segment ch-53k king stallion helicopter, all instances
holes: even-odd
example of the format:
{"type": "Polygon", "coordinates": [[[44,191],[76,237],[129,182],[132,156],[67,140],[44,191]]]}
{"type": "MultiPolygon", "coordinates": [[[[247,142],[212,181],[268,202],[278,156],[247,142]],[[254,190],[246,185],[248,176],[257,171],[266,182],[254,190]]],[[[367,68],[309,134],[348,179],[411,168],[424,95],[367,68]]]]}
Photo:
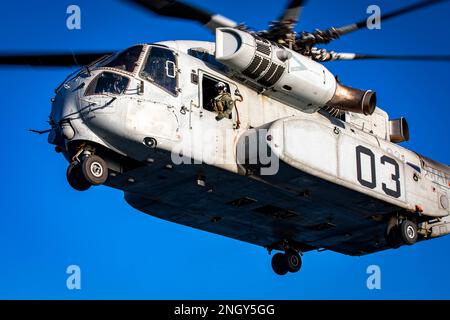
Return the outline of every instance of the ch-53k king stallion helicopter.
{"type": "MultiPolygon", "coordinates": [[[[322,62],[335,60],[376,59],[450,60],[450,56],[380,56],[330,52],[317,47],[366,26],[366,20],[342,27],[298,33],[294,31],[303,6],[303,0],[291,0],[283,14],[264,31],[256,32],[225,17],[173,0],[134,0],[133,2],[160,15],[197,21],[216,33],[216,43],[197,41],[170,41],[152,44],[139,44],[118,53],[45,54],[35,55],[0,55],[0,64],[48,66],[83,66],[64,80],[55,90],[50,117],[49,141],[68,160],[67,179],[72,188],[83,191],[94,185],[104,185],[123,190],[127,203],[140,211],[169,221],[244,241],[278,251],[272,258],[272,267],[278,275],[299,271],[302,264],[301,255],[308,251],[326,249],[349,255],[363,255],[450,234],[450,167],[399,146],[410,137],[406,119],[390,120],[386,112],[377,107],[375,92],[346,87],[328,71],[322,62]],[[219,121],[211,103],[217,94],[215,87],[221,81],[235,102],[230,116],[219,121]]],[[[382,21],[440,3],[444,0],[420,2],[382,16],[382,21]]]]}

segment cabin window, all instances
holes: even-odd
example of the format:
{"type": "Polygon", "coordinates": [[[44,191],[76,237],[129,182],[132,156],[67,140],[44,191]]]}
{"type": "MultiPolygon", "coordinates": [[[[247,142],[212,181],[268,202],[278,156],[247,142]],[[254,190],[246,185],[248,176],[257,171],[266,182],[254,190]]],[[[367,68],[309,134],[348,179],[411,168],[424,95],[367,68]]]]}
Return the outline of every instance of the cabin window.
{"type": "Polygon", "coordinates": [[[142,51],[143,45],[137,45],[125,50],[117,55],[103,67],[108,67],[118,69],[132,73],[134,72],[138,64],[139,58],[142,51]]]}
{"type": "Polygon", "coordinates": [[[213,112],[214,112],[213,101],[214,99],[218,94],[216,87],[215,87],[217,83],[222,82],[226,85],[227,91],[229,94],[230,92],[230,85],[227,83],[221,80],[205,75],[204,75],[202,79],[202,103],[203,109],[213,112]]]}
{"type": "Polygon", "coordinates": [[[94,79],[90,84],[86,91],[85,95],[118,95],[123,94],[126,90],[128,86],[129,82],[128,78],[118,74],[110,72],[103,72],[94,79]]]}
{"type": "Polygon", "coordinates": [[[143,68],[140,74],[141,77],[153,83],[172,94],[177,96],[178,92],[177,84],[178,78],[178,74],[177,63],[175,55],[171,50],[160,47],[151,47],[143,68]]]}

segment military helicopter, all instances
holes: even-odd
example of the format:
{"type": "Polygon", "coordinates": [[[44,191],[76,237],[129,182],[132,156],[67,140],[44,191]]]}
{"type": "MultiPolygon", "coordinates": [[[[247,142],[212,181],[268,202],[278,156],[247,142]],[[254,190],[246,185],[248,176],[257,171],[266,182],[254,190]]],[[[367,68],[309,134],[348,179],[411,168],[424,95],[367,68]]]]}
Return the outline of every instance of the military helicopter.
{"type": "MultiPolygon", "coordinates": [[[[344,85],[323,65],[331,60],[392,59],[450,61],[450,56],[391,56],[339,53],[317,47],[366,26],[366,20],[338,28],[297,33],[295,28],[304,4],[303,0],[291,0],[282,15],[264,31],[254,31],[242,24],[179,1],[167,0],[135,0],[131,2],[160,15],[200,22],[216,34],[216,41],[171,41],[135,45],[117,53],[38,54],[0,55],[0,65],[82,66],[70,75],[55,89],[49,121],[51,128],[37,133],[48,133],[48,141],[68,160],[67,181],[75,190],[86,191],[92,186],[104,185],[122,190],[128,203],[133,207],[152,216],[264,247],[270,252],[279,251],[272,258],[272,268],[279,276],[301,270],[303,253],[313,250],[330,250],[348,255],[359,256],[450,234],[450,168],[398,145],[410,138],[406,118],[392,119],[377,104],[376,93],[370,90],[361,90],[344,85]],[[219,121],[211,103],[217,95],[216,86],[221,82],[235,103],[230,115],[219,121]]],[[[443,2],[434,0],[420,2],[382,16],[383,21],[443,2]]]]}

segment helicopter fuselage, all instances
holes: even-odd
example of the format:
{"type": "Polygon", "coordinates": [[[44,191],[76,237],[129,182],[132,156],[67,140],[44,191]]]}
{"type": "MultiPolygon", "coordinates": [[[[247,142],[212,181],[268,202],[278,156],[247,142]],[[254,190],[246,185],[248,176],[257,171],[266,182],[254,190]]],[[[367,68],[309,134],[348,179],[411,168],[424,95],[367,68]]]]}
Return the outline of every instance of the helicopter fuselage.
{"type": "MultiPolygon", "coordinates": [[[[53,128],[48,141],[56,145],[70,162],[79,160],[86,152],[102,156],[108,164],[109,176],[105,184],[124,191],[126,201],[136,209],[163,219],[274,249],[282,250],[288,247],[301,251],[324,248],[352,255],[361,255],[393,247],[386,238],[386,230],[404,220],[412,220],[418,227],[418,241],[450,234],[450,168],[421,156],[391,141],[392,125],[386,113],[380,109],[367,116],[345,112],[336,117],[314,105],[314,109],[303,110],[281,101],[279,90],[261,91],[214,59],[215,45],[207,42],[173,41],[150,45],[138,45],[114,56],[105,58],[79,72],[61,85],[54,100],[50,117],[53,128]],[[236,105],[230,117],[218,121],[210,101],[216,96],[215,83],[224,82],[236,105]]],[[[324,79],[335,80],[323,66],[324,72],[320,76],[324,79]]],[[[327,86],[325,102],[335,93],[327,86]]],[[[303,106],[310,105],[305,99],[303,106]]],[[[305,97],[314,93],[308,91],[305,97]]]]}

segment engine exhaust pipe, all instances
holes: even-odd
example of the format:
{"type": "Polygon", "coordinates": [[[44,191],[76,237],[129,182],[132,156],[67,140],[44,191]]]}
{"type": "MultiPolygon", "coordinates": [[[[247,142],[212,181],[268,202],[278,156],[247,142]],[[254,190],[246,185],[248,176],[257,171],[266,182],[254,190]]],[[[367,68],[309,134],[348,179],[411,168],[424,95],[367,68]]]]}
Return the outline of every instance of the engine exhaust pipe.
{"type": "Polygon", "coordinates": [[[362,114],[367,115],[371,115],[375,110],[377,102],[376,93],[369,90],[365,91],[353,88],[337,83],[336,91],[333,97],[326,105],[343,111],[348,111],[362,114]]]}

